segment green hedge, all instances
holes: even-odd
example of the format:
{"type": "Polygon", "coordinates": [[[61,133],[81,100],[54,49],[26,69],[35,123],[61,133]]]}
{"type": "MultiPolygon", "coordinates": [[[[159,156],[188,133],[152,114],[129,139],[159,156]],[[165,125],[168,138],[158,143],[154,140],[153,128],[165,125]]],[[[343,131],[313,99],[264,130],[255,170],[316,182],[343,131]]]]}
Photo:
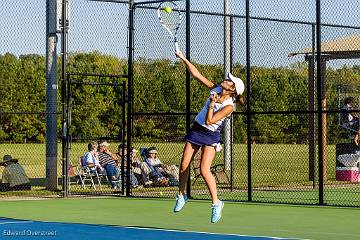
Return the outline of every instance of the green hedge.
{"type": "MultiPolygon", "coordinates": [[[[185,68],[183,64],[163,59],[136,59],[134,66],[134,112],[140,112],[181,113],[185,112],[186,95],[185,88],[185,68]]],[[[33,54],[17,56],[8,53],[0,56],[0,112],[45,112],[45,57],[33,54]]],[[[304,62],[287,67],[270,68],[266,67],[251,67],[251,109],[258,112],[271,111],[281,111],[308,110],[308,93],[307,66],[304,62]]],[[[103,86],[89,86],[80,85],[72,88],[72,135],[84,137],[99,136],[119,136],[122,128],[121,123],[121,89],[103,86]]],[[[261,143],[306,143],[308,128],[308,114],[293,115],[289,114],[260,114],[253,116],[251,132],[255,141],[261,143]]],[[[0,114],[0,142],[45,142],[45,118],[41,115],[32,115],[0,114]]],[[[185,130],[185,118],[181,117],[167,121],[160,117],[135,117],[134,122],[134,136],[141,141],[168,141],[184,134],[185,130]]],[[[127,74],[127,60],[95,52],[89,53],[73,53],[69,55],[68,72],[93,72],[105,74],[127,74]]],[[[337,85],[356,86],[360,79],[359,66],[344,66],[337,69],[327,68],[326,92],[328,109],[337,109],[338,100],[337,91],[337,85]]],[[[191,83],[191,112],[199,112],[209,92],[194,79],[191,83]]],[[[210,79],[221,82],[223,73],[223,65],[204,65],[195,63],[202,73],[210,79]]],[[[343,135],[338,125],[337,114],[330,114],[327,121],[328,125],[328,142],[337,142],[343,135]]],[[[241,143],[246,142],[245,115],[239,115],[234,118],[235,141],[241,143]]],[[[75,81],[106,82],[114,80],[106,78],[75,77],[75,81]]],[[[245,79],[245,66],[234,64],[234,74],[245,79]]],[[[59,90],[58,107],[61,111],[61,98],[59,90]]],[[[58,132],[61,137],[61,126],[59,117],[58,132]]],[[[240,113],[246,111],[243,107],[236,110],[240,113]]],[[[60,66],[57,74],[60,78],[60,66]]]]}

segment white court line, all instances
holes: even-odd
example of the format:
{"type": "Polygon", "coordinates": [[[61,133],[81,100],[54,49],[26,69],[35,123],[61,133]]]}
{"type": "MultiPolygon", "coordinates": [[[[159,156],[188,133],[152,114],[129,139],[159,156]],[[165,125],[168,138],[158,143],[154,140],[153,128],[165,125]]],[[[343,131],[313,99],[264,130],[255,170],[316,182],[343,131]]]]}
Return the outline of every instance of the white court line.
{"type": "Polygon", "coordinates": [[[33,221],[14,221],[12,222],[0,222],[0,225],[13,224],[19,224],[30,223],[33,221]]]}
{"type": "MultiPolygon", "coordinates": [[[[153,231],[175,232],[182,233],[189,233],[200,234],[219,235],[227,236],[244,237],[254,238],[259,237],[272,239],[281,240],[311,240],[309,239],[305,239],[295,238],[289,237],[291,238],[274,237],[266,236],[243,235],[239,234],[216,233],[208,232],[188,231],[167,229],[163,229],[149,228],[141,227],[121,226],[116,226],[110,225],[113,227],[123,228],[134,229],[144,230],[153,231]]],[[[11,221],[7,222],[0,222],[0,225],[13,224],[18,224],[31,223],[34,221],[15,221],[9,222],[11,221]]],[[[39,223],[43,223],[45,222],[41,222],[39,223]]],[[[67,223],[70,224],[72,223],[67,223]]]]}
{"type": "Polygon", "coordinates": [[[244,237],[248,237],[252,238],[259,237],[272,239],[283,240],[311,240],[309,239],[291,238],[272,237],[268,236],[257,236],[249,235],[231,234],[218,233],[206,232],[188,231],[177,230],[165,229],[146,228],[144,227],[136,227],[122,226],[118,226],[120,227],[132,229],[148,230],[157,231],[173,232],[186,233],[196,233],[201,234],[218,235],[229,236],[244,237]]]}

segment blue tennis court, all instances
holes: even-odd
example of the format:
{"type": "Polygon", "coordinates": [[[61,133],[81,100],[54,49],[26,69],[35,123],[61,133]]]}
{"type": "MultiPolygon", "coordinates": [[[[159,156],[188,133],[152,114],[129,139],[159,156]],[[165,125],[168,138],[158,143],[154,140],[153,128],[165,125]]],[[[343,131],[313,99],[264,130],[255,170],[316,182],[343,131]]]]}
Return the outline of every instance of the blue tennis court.
{"type": "Polygon", "coordinates": [[[21,220],[6,218],[0,218],[1,239],[49,239],[53,240],[58,239],[78,239],[88,237],[92,239],[121,240],[148,239],[147,240],[169,239],[174,240],[186,239],[189,240],[200,240],[204,239],[211,240],[248,240],[284,239],[290,239],[288,238],[281,238],[261,236],[252,236],[228,234],[217,234],[202,232],[196,232],[173,230],[151,228],[133,227],[126,227],[88,224],[66,223],[46,222],[21,220]]]}
{"type": "Polygon", "coordinates": [[[184,239],[188,240],[207,239],[211,240],[218,239],[236,239],[240,240],[249,239],[306,239],[329,240],[349,240],[358,239],[359,233],[357,226],[358,221],[359,209],[327,207],[278,205],[272,204],[226,203],[221,221],[215,224],[210,224],[210,202],[191,200],[183,211],[175,214],[172,212],[173,200],[159,199],[112,198],[71,198],[67,199],[29,200],[8,201],[0,206],[0,239],[65,239],[128,240],[147,239],[173,240],[184,239]]]}

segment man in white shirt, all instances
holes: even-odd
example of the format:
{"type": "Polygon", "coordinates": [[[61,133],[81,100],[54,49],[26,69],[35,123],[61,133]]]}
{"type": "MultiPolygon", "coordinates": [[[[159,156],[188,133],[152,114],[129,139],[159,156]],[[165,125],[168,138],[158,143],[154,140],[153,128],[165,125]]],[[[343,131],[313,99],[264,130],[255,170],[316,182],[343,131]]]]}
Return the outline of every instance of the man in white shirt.
{"type": "Polygon", "coordinates": [[[98,144],[95,142],[90,142],[88,145],[88,149],[89,151],[85,153],[82,159],[81,166],[83,167],[87,167],[91,170],[89,171],[93,172],[93,173],[97,171],[100,173],[104,172],[104,170],[100,164],[98,158],[98,151],[97,153],[98,144]]]}

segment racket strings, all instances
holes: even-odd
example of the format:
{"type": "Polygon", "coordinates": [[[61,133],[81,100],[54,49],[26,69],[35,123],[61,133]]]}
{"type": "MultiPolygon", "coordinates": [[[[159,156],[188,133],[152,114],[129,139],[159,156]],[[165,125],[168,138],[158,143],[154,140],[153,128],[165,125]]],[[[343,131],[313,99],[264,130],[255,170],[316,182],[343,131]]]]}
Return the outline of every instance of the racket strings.
{"type": "Polygon", "coordinates": [[[180,18],[179,14],[175,11],[171,12],[173,13],[167,13],[165,12],[160,14],[161,19],[163,23],[164,24],[172,31],[176,30],[176,29],[180,23],[179,24],[180,18]]]}

